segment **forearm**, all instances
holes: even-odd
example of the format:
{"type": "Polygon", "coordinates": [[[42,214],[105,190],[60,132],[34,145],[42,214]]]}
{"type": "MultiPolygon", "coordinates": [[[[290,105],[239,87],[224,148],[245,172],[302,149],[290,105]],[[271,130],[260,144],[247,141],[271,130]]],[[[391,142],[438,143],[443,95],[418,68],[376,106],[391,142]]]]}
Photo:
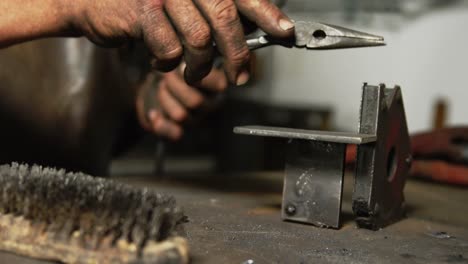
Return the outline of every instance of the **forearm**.
{"type": "Polygon", "coordinates": [[[17,43],[42,37],[61,36],[85,36],[94,43],[109,47],[118,47],[130,40],[143,40],[152,57],[154,69],[165,71],[169,71],[177,67],[183,56],[187,63],[184,75],[188,83],[197,84],[209,74],[215,52],[212,41],[224,58],[224,67],[230,82],[239,85],[245,84],[249,80],[248,65],[250,54],[245,38],[241,17],[244,17],[260,27],[265,33],[277,38],[285,38],[294,36],[294,24],[290,19],[268,0],[69,0],[0,0],[0,48],[17,43]]]}
{"type": "Polygon", "coordinates": [[[74,1],[68,1],[50,0],[0,0],[0,48],[26,41],[43,37],[62,36],[69,36],[73,35],[71,31],[70,11],[74,1]]]}

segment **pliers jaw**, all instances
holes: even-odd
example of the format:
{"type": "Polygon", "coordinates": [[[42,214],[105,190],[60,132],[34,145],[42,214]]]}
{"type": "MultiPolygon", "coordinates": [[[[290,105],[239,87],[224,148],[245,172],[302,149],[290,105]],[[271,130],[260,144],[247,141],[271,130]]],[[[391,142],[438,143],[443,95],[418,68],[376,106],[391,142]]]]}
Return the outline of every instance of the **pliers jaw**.
{"type": "Polygon", "coordinates": [[[297,21],[295,24],[295,34],[292,38],[280,39],[267,35],[247,39],[247,44],[250,50],[254,50],[273,45],[278,45],[290,48],[305,48],[314,50],[319,49],[323,50],[330,49],[341,49],[363,47],[367,47],[384,46],[385,44],[383,37],[332,25],[315,22],[297,21]]]}
{"type": "Polygon", "coordinates": [[[385,46],[385,42],[383,37],[362,32],[341,27],[321,23],[313,22],[297,21],[295,29],[295,35],[296,41],[295,46],[298,47],[310,49],[339,49],[363,47],[385,46]]]}

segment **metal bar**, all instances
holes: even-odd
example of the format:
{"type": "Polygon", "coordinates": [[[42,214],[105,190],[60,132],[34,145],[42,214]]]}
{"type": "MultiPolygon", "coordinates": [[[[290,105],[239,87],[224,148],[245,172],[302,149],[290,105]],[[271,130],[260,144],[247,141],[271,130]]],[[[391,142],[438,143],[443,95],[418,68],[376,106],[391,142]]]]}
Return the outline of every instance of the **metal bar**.
{"type": "MultiPolygon", "coordinates": [[[[374,152],[375,152],[376,144],[369,144],[359,148],[357,153],[355,182],[353,196],[353,210],[356,216],[368,216],[374,205],[371,197],[373,189],[372,187],[372,183],[374,179],[373,175],[373,171],[376,165],[381,166],[383,164],[376,164],[374,152]]],[[[379,117],[381,113],[382,105],[384,98],[384,88],[377,86],[369,86],[364,83],[361,102],[359,132],[362,133],[366,133],[377,134],[378,124],[379,117]]]]}
{"type": "Polygon", "coordinates": [[[357,145],[375,142],[377,138],[376,138],[375,134],[367,134],[365,133],[361,134],[355,133],[337,132],[321,131],[307,130],[287,128],[273,127],[259,126],[247,126],[243,127],[238,127],[234,128],[234,133],[248,135],[253,136],[272,137],[276,137],[292,139],[299,139],[315,141],[329,142],[333,143],[352,144],[357,144],[357,145]]]}
{"type": "Polygon", "coordinates": [[[345,144],[292,139],[288,142],[287,149],[286,174],[284,184],[282,218],[285,220],[306,223],[321,227],[339,228],[342,198],[345,152],[346,148],[345,144]]]}
{"type": "Polygon", "coordinates": [[[365,84],[363,88],[360,117],[359,133],[327,132],[285,128],[256,126],[238,127],[234,129],[234,133],[254,136],[288,138],[287,157],[283,198],[283,207],[282,218],[286,220],[307,223],[322,227],[340,228],[340,217],[346,144],[359,144],[356,165],[356,176],[353,197],[353,208],[358,226],[375,230],[381,228],[398,220],[404,215],[404,199],[403,190],[412,160],[407,126],[401,91],[399,87],[388,89],[383,85],[377,86],[370,86],[365,84]]]}
{"type": "Polygon", "coordinates": [[[409,172],[411,161],[410,143],[401,92],[400,88],[388,89],[383,85],[378,86],[371,86],[365,85],[364,88],[361,112],[360,133],[375,133],[378,138],[378,142],[374,144],[359,145],[356,166],[355,186],[353,196],[353,210],[356,216],[356,220],[359,227],[377,230],[400,219],[404,214],[404,198],[403,191],[406,179],[409,172]]]}

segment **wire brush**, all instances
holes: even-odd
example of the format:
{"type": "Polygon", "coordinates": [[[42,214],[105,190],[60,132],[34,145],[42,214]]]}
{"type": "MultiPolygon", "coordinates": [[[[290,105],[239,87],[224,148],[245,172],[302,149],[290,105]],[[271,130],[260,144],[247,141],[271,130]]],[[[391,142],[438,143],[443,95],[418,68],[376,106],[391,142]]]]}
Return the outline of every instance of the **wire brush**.
{"type": "Polygon", "coordinates": [[[140,189],[109,180],[93,177],[80,173],[68,173],[64,171],[35,165],[31,167],[14,163],[13,164],[0,166],[0,249],[36,258],[71,263],[178,263],[185,263],[189,262],[187,242],[182,236],[184,231],[181,224],[187,220],[182,211],[177,207],[172,197],[160,194],[146,188],[140,189]]]}

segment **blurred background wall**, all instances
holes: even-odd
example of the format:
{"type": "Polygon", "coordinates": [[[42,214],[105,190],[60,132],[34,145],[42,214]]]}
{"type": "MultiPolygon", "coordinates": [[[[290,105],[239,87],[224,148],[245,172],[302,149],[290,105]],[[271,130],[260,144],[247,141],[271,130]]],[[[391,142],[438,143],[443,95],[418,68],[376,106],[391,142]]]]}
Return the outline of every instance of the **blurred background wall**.
{"type": "Polygon", "coordinates": [[[385,36],[388,46],[380,48],[333,51],[315,51],[287,50],[283,48],[266,49],[258,52],[258,82],[254,82],[249,89],[243,89],[238,92],[257,101],[277,105],[312,105],[332,108],[334,113],[332,126],[338,130],[355,131],[357,127],[362,82],[367,82],[372,84],[385,83],[389,86],[397,84],[402,86],[410,131],[414,132],[431,128],[435,103],[442,98],[449,106],[449,112],[447,116],[448,125],[467,123],[468,100],[468,49],[468,33],[466,28],[468,24],[468,1],[406,0],[290,0],[285,2],[285,8],[292,18],[313,20],[350,27],[385,36]]]}

